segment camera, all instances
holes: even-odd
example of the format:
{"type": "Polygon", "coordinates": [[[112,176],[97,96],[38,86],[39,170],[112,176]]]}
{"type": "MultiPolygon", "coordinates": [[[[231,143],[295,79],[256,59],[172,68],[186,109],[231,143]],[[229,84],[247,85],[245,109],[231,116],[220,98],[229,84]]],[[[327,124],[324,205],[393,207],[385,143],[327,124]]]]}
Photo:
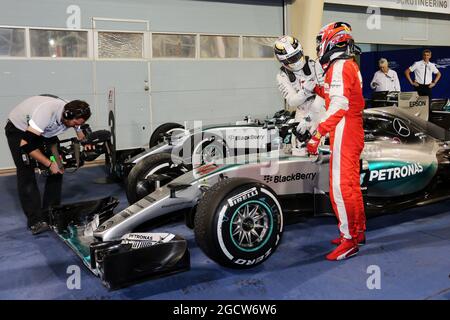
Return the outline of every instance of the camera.
{"type": "MultiPolygon", "coordinates": [[[[50,139],[43,144],[41,150],[46,157],[56,159],[57,156],[65,169],[72,169],[76,170],[81,167],[87,162],[96,160],[99,156],[110,152],[111,140],[111,132],[107,130],[92,131],[89,125],[86,124],[80,127],[85,137],[82,141],[77,138],[73,138],[61,140],[57,139],[50,139]],[[90,145],[93,147],[89,150],[82,150],[82,146],[90,145]],[[57,155],[52,149],[52,145],[56,145],[57,155]]],[[[50,175],[50,170],[41,164],[36,162],[36,165],[42,175],[50,175]]]]}

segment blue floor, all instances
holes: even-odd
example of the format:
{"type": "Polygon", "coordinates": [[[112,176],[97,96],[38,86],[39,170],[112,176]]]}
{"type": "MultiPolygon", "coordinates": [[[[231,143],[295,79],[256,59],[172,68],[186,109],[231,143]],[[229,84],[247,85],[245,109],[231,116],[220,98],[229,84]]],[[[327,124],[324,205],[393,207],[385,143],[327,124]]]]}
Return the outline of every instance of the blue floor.
{"type": "MultiPolygon", "coordinates": [[[[261,266],[245,271],[224,269],[207,258],[196,245],[192,231],[180,223],[163,227],[158,230],[181,234],[188,240],[191,253],[191,271],[150,281],[112,292],[108,291],[95,276],[85,269],[79,259],[51,232],[33,237],[27,228],[16,194],[15,176],[2,176],[0,180],[0,259],[0,299],[239,299],[450,299],[450,201],[421,208],[412,209],[399,214],[380,217],[369,220],[367,237],[368,243],[355,258],[340,262],[327,262],[323,256],[333,247],[327,242],[337,234],[334,218],[314,218],[299,224],[286,227],[283,240],[275,254],[261,266]],[[68,275],[66,271],[70,265],[79,265],[82,269],[80,290],[68,290],[66,283],[68,275]],[[368,290],[367,281],[370,275],[366,272],[370,265],[379,266],[381,273],[381,289],[368,290]]],[[[91,183],[95,178],[103,176],[102,167],[94,167],[79,170],[76,174],[66,174],[63,192],[64,202],[93,199],[113,194],[121,200],[120,208],[124,208],[126,201],[124,192],[119,185],[99,185],[91,183]]]]}

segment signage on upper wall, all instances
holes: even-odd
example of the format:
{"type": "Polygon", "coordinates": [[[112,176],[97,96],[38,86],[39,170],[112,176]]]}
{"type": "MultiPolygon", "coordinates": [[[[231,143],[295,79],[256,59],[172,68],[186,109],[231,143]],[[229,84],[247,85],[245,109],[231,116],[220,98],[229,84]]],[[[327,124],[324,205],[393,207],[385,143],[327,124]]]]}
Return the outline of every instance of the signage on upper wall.
{"type": "Polygon", "coordinates": [[[450,67],[450,58],[440,58],[436,60],[436,66],[439,68],[444,69],[448,67],[450,67]]]}
{"type": "Polygon", "coordinates": [[[69,5],[66,10],[66,12],[68,15],[66,22],[66,25],[68,29],[80,29],[81,27],[81,10],[79,6],[77,5],[69,5]]]}
{"type": "Polygon", "coordinates": [[[323,0],[327,3],[342,4],[359,6],[363,6],[367,7],[372,6],[383,8],[406,10],[421,11],[437,13],[450,14],[450,0],[323,0]]]}

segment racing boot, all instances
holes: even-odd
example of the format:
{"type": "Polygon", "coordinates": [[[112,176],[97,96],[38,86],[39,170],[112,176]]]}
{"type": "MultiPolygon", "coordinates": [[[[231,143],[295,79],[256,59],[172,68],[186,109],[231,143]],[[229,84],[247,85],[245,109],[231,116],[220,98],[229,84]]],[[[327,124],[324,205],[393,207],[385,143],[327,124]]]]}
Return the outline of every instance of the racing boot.
{"type": "Polygon", "coordinates": [[[359,249],[357,244],[355,240],[351,239],[347,239],[343,238],[343,239],[337,248],[336,248],[326,256],[326,259],[332,261],[337,261],[346,259],[351,257],[355,255],[359,252],[359,249]]]}
{"type": "MultiPolygon", "coordinates": [[[[364,231],[360,231],[362,232],[358,232],[357,241],[358,246],[362,246],[366,244],[366,240],[364,231]]],[[[342,236],[332,240],[331,239],[331,243],[335,245],[340,245],[343,239],[344,239],[342,236]]]]}
{"type": "Polygon", "coordinates": [[[358,233],[357,238],[357,242],[358,246],[362,246],[366,244],[366,241],[365,232],[363,231],[359,232],[358,233]]]}

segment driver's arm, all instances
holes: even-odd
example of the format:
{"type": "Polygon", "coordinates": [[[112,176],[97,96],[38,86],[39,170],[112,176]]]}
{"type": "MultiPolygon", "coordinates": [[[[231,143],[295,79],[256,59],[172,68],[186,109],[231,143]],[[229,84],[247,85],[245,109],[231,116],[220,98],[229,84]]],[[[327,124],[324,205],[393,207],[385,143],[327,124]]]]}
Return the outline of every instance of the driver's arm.
{"type": "Polygon", "coordinates": [[[315,88],[314,89],[314,93],[324,99],[325,99],[324,86],[319,84],[316,84],[315,88]]]}
{"type": "Polygon", "coordinates": [[[352,72],[352,70],[345,64],[345,60],[341,60],[334,65],[329,92],[329,96],[330,100],[328,108],[323,119],[318,126],[317,131],[323,136],[334,129],[345,115],[349,107],[350,88],[349,84],[354,83],[354,81],[359,81],[352,72]],[[344,64],[344,66],[339,68],[338,63],[344,64]]]}
{"type": "Polygon", "coordinates": [[[281,73],[277,75],[277,81],[279,89],[282,95],[286,101],[289,107],[295,107],[295,108],[300,106],[305,102],[308,97],[305,92],[304,90],[300,90],[298,93],[291,84],[289,78],[283,74],[281,73]]]}

